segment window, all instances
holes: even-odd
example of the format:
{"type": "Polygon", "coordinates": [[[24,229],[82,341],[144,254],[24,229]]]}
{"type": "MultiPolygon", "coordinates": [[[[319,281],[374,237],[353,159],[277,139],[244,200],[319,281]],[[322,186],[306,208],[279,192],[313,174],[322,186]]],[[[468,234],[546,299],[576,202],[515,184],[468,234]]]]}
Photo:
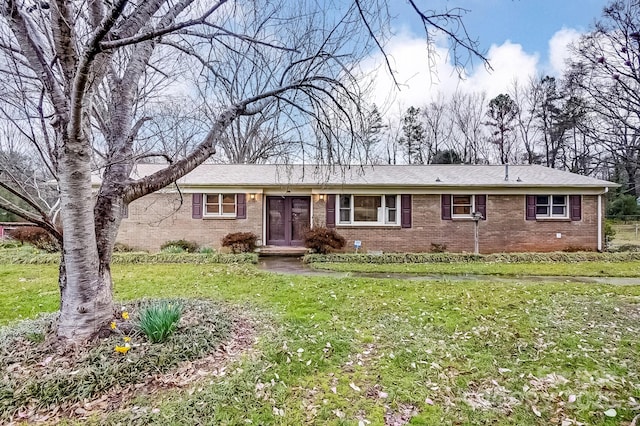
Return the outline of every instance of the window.
{"type": "Polygon", "coordinates": [[[452,217],[470,217],[474,210],[473,196],[469,195],[452,195],[452,217]]]}
{"type": "Polygon", "coordinates": [[[204,216],[229,216],[236,217],[236,194],[205,194],[204,205],[204,216]]]}
{"type": "Polygon", "coordinates": [[[536,218],[568,218],[567,199],[567,195],[537,195],[535,207],[536,209],[536,218]]]}
{"type": "Polygon", "coordinates": [[[340,195],[338,199],[339,219],[339,224],[385,225],[398,225],[398,195],[340,195]]]}
{"type": "Polygon", "coordinates": [[[474,219],[474,213],[479,215],[477,217],[482,220],[487,220],[487,195],[483,194],[471,195],[447,194],[441,194],[441,220],[464,219],[474,219]]]}

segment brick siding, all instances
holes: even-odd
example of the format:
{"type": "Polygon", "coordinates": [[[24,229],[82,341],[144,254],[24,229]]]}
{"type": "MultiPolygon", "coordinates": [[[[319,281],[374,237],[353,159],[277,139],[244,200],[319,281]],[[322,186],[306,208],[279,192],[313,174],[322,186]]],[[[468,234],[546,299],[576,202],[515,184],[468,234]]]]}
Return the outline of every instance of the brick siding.
{"type": "Polygon", "coordinates": [[[159,251],[161,245],[168,241],[182,239],[196,242],[202,247],[220,248],[222,238],[226,235],[233,232],[254,232],[260,240],[262,236],[262,210],[260,193],[252,201],[247,193],[246,204],[247,212],[246,219],[224,218],[214,218],[192,219],[191,214],[192,201],[191,194],[183,194],[182,204],[178,194],[170,193],[153,193],[133,202],[128,207],[128,218],[123,219],[116,241],[137,249],[153,251],[159,251]]]}
{"type": "MultiPolygon", "coordinates": [[[[582,196],[582,217],[581,221],[559,220],[547,220],[525,221],[525,195],[488,195],[487,200],[487,220],[479,221],[479,247],[481,253],[508,252],[540,252],[555,251],[576,248],[591,250],[597,250],[597,196],[582,196]]],[[[465,219],[441,220],[441,195],[413,195],[412,200],[412,227],[407,229],[379,227],[336,226],[336,231],[347,239],[347,250],[353,250],[353,240],[362,240],[362,250],[381,250],[385,252],[427,252],[432,250],[432,244],[446,245],[446,250],[452,252],[474,252],[474,221],[465,219]]],[[[323,224],[325,211],[324,202],[316,202],[314,208],[316,221],[323,224]]]]}
{"type": "MultiPolygon", "coordinates": [[[[233,232],[253,232],[262,240],[263,210],[262,206],[263,198],[259,193],[253,201],[247,196],[247,219],[191,219],[191,196],[186,194],[181,206],[179,194],[155,193],[144,197],[130,204],[128,218],[123,219],[117,241],[139,249],[156,251],[168,240],[184,239],[197,242],[201,246],[219,248],[224,235],[233,232]]],[[[525,221],[525,195],[487,195],[487,219],[479,222],[479,245],[481,253],[534,251],[538,252],[553,251],[575,248],[597,250],[597,196],[582,196],[582,217],[580,221],[560,220],[525,221]]],[[[337,226],[336,230],[347,239],[347,250],[352,252],[354,239],[362,241],[362,250],[380,250],[386,252],[427,252],[432,250],[432,244],[445,245],[448,252],[474,252],[474,221],[461,219],[441,220],[440,195],[413,195],[412,200],[412,228],[367,227],[337,226]]],[[[326,201],[312,195],[313,209],[312,224],[323,227],[326,222],[326,201]]]]}

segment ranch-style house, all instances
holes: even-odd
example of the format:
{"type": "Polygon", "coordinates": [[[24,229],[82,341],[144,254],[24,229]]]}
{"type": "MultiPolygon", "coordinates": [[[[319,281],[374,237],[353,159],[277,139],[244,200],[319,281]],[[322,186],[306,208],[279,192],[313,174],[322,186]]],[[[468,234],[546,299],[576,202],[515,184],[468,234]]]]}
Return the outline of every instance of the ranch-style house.
{"type": "MultiPolygon", "coordinates": [[[[303,246],[303,233],[311,227],[322,226],[333,228],[347,240],[346,251],[353,251],[357,241],[361,252],[429,252],[436,247],[453,252],[540,252],[564,250],[603,250],[604,195],[615,183],[536,165],[393,165],[336,167],[309,165],[223,165],[205,164],[183,177],[174,185],[135,201],[127,207],[117,241],[136,248],[157,251],[166,241],[182,239],[194,241],[203,246],[219,248],[223,237],[231,232],[254,232],[258,237],[260,246],[303,246]]],[[[149,175],[165,166],[156,164],[141,164],[136,166],[131,178],[149,175]]]]}

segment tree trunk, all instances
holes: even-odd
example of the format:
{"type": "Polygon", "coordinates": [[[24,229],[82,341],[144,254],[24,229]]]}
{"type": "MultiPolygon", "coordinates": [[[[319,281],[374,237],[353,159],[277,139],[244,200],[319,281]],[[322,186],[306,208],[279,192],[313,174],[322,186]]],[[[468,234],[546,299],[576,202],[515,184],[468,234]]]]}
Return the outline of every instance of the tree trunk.
{"type": "Polygon", "coordinates": [[[99,260],[96,237],[93,206],[94,204],[91,185],[90,154],[85,143],[66,143],[59,174],[62,206],[61,215],[63,227],[63,249],[60,282],[61,302],[57,336],[73,340],[84,340],[93,337],[99,329],[109,322],[113,314],[112,287],[109,267],[99,260]]]}

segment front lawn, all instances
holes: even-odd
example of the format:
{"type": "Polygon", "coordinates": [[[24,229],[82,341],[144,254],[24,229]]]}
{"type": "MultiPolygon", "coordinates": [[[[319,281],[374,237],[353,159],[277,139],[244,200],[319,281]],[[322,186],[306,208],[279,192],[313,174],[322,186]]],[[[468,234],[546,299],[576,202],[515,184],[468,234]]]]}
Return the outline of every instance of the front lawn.
{"type": "MultiPolygon", "coordinates": [[[[82,423],[109,424],[246,424],[391,425],[410,424],[559,425],[628,425],[640,410],[640,287],[560,283],[496,283],[490,281],[434,282],[278,275],[257,271],[252,265],[113,265],[118,299],[186,297],[225,301],[268,324],[251,354],[217,374],[185,387],[141,395],[120,411],[109,411],[104,418],[82,419],[82,423]]],[[[53,309],[57,307],[56,266],[2,265],[0,272],[0,319],[3,323],[53,309]]]]}

